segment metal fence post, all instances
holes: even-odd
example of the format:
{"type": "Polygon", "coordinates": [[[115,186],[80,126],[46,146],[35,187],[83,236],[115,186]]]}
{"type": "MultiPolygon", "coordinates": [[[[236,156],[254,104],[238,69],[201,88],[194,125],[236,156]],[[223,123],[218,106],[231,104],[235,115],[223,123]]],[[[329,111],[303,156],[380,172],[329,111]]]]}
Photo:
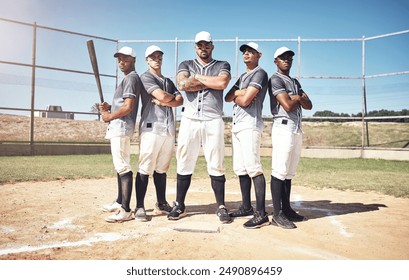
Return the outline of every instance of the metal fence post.
{"type": "Polygon", "coordinates": [[[35,154],[34,149],[34,121],[35,99],[35,85],[36,63],[36,34],[37,24],[38,23],[34,22],[33,29],[33,35],[32,56],[32,67],[31,88],[31,100],[30,121],[30,155],[32,156],[35,154]]]}
{"type": "Polygon", "coordinates": [[[366,132],[367,145],[369,148],[369,135],[368,124],[365,118],[367,114],[366,90],[365,66],[365,36],[363,36],[362,39],[362,149],[364,148],[365,144],[365,130],[366,132]]]}

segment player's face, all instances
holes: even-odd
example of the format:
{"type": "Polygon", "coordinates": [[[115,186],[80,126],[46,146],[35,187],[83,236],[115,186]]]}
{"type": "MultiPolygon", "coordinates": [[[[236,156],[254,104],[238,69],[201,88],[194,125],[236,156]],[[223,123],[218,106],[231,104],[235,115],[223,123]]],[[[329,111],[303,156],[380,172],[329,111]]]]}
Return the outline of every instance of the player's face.
{"type": "Polygon", "coordinates": [[[135,69],[135,58],[132,57],[127,55],[119,54],[117,58],[118,64],[118,66],[122,72],[126,75],[128,74],[135,69]]]}
{"type": "Polygon", "coordinates": [[[212,43],[212,42],[201,41],[195,44],[195,49],[198,56],[199,57],[204,60],[208,60],[209,59],[212,57],[212,51],[214,47],[214,46],[212,43]]]}
{"type": "Polygon", "coordinates": [[[261,56],[261,54],[257,51],[251,48],[247,47],[248,48],[244,49],[243,56],[243,60],[245,64],[258,64],[258,62],[261,56]]]}
{"type": "Polygon", "coordinates": [[[280,56],[279,56],[275,59],[275,63],[280,71],[286,73],[288,73],[289,72],[292,65],[293,60],[293,56],[289,53],[285,53],[280,56]]]}
{"type": "Polygon", "coordinates": [[[163,53],[159,51],[157,51],[153,53],[145,60],[147,60],[147,64],[148,64],[150,68],[156,69],[160,69],[162,64],[163,58],[163,53]]]}

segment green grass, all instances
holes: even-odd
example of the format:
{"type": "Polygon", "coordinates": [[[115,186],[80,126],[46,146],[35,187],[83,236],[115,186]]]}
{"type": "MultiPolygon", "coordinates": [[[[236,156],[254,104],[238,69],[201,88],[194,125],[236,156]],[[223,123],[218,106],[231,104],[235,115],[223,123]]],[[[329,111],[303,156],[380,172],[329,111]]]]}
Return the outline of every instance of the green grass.
{"type": "MultiPolygon", "coordinates": [[[[293,181],[295,185],[300,185],[315,188],[329,188],[358,191],[373,191],[397,197],[409,197],[409,162],[371,159],[324,159],[302,158],[295,177],[293,181]]],[[[73,155],[71,156],[46,156],[24,157],[0,157],[0,184],[12,182],[35,181],[45,181],[67,179],[94,178],[115,177],[111,155],[73,155]]],[[[193,178],[208,178],[204,157],[199,157],[193,178]]],[[[238,180],[232,170],[232,157],[225,157],[226,180],[238,180]]],[[[262,162],[268,183],[270,180],[271,157],[263,157],[262,162]]],[[[176,178],[176,162],[174,158],[167,176],[172,179],[176,178]]],[[[137,156],[133,154],[131,159],[135,171],[137,163],[137,156]]]]}

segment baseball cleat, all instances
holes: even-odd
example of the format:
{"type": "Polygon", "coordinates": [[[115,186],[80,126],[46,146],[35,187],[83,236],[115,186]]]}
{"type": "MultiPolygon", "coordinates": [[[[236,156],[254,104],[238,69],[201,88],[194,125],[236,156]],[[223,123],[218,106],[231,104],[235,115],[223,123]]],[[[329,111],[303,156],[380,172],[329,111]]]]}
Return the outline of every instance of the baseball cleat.
{"type": "Polygon", "coordinates": [[[120,209],[117,213],[105,218],[105,221],[112,223],[121,223],[126,221],[133,220],[134,218],[131,211],[128,212],[126,211],[122,208],[120,208],[120,209]]]}
{"type": "Polygon", "coordinates": [[[224,205],[220,205],[216,213],[219,218],[220,222],[223,223],[231,223],[232,221],[232,219],[229,214],[227,209],[224,205]]]}
{"type": "Polygon", "coordinates": [[[240,205],[238,209],[231,212],[228,214],[232,217],[244,217],[254,215],[254,210],[252,206],[248,209],[246,209],[242,206],[244,205],[240,205]]]}
{"type": "Polygon", "coordinates": [[[263,215],[261,215],[261,213],[257,211],[256,213],[255,211],[253,218],[252,218],[242,225],[246,228],[251,229],[259,228],[270,224],[269,219],[266,213],[263,215]]]}
{"type": "Polygon", "coordinates": [[[106,212],[115,212],[121,209],[121,204],[119,204],[119,203],[115,201],[110,204],[104,205],[102,208],[103,211],[106,212]]]}
{"type": "Polygon", "coordinates": [[[147,218],[146,212],[144,208],[137,208],[137,210],[135,212],[135,220],[139,221],[144,222],[148,221],[148,216],[147,218]]]}
{"type": "Polygon", "coordinates": [[[300,215],[293,210],[294,209],[290,209],[290,210],[283,211],[284,215],[288,218],[288,220],[295,222],[298,222],[306,220],[306,218],[304,216],[300,215]]]}
{"type": "Polygon", "coordinates": [[[165,203],[158,203],[158,201],[155,205],[154,213],[158,215],[169,214],[172,210],[173,209],[167,202],[165,203]]]}
{"type": "Polygon", "coordinates": [[[179,204],[178,202],[174,202],[173,205],[173,207],[171,211],[167,216],[168,220],[177,220],[183,217],[187,216],[187,212],[185,211],[185,207],[180,205],[179,204]]]}
{"type": "Polygon", "coordinates": [[[286,229],[292,229],[296,228],[296,225],[287,218],[282,211],[281,209],[278,215],[273,215],[272,218],[272,224],[280,227],[286,229]]]}

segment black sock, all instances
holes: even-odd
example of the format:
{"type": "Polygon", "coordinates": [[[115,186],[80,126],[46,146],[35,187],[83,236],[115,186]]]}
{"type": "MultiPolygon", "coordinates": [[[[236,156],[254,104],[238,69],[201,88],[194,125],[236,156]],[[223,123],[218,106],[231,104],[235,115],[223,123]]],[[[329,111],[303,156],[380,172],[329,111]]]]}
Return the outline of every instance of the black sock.
{"type": "Polygon", "coordinates": [[[249,175],[241,175],[240,177],[239,175],[239,180],[242,198],[242,206],[247,210],[251,208],[251,179],[249,175]]]}
{"type": "Polygon", "coordinates": [[[192,175],[183,175],[177,174],[177,189],[176,200],[179,204],[180,206],[185,207],[185,204],[184,204],[187,192],[189,188],[191,183],[191,179],[192,175]]]}
{"type": "Polygon", "coordinates": [[[118,172],[117,175],[117,197],[116,202],[120,204],[122,204],[122,190],[121,181],[121,177],[118,172]]]}
{"type": "Polygon", "coordinates": [[[257,176],[252,178],[254,185],[255,192],[256,196],[256,209],[263,217],[265,214],[265,207],[266,187],[266,183],[265,178],[263,174],[261,174],[257,176]]]}
{"type": "Polygon", "coordinates": [[[147,188],[149,180],[149,175],[142,174],[138,172],[136,176],[135,188],[136,192],[136,200],[137,198],[136,208],[144,208],[144,201],[147,190],[147,188]]]}
{"type": "Polygon", "coordinates": [[[133,175],[132,171],[128,171],[130,172],[124,174],[120,176],[121,182],[122,204],[121,202],[122,208],[127,212],[131,211],[130,210],[130,202],[132,193],[133,183],[133,175]]]}
{"type": "Polygon", "coordinates": [[[291,209],[290,200],[291,184],[291,180],[287,179],[284,181],[284,185],[282,195],[282,209],[285,211],[290,211],[291,209]]]}
{"type": "Polygon", "coordinates": [[[282,208],[281,207],[281,198],[284,182],[285,181],[280,180],[277,178],[273,176],[271,176],[271,180],[270,187],[272,196],[273,206],[273,215],[276,216],[278,215],[282,208]]]}
{"type": "Polygon", "coordinates": [[[225,182],[226,180],[224,175],[220,176],[210,176],[211,180],[211,185],[215,195],[217,205],[219,206],[221,205],[225,205],[225,182]]]}
{"type": "Polygon", "coordinates": [[[156,170],[153,174],[153,178],[156,191],[157,202],[161,204],[163,204],[167,202],[166,199],[166,184],[167,174],[165,173],[157,173],[156,170]]]}

